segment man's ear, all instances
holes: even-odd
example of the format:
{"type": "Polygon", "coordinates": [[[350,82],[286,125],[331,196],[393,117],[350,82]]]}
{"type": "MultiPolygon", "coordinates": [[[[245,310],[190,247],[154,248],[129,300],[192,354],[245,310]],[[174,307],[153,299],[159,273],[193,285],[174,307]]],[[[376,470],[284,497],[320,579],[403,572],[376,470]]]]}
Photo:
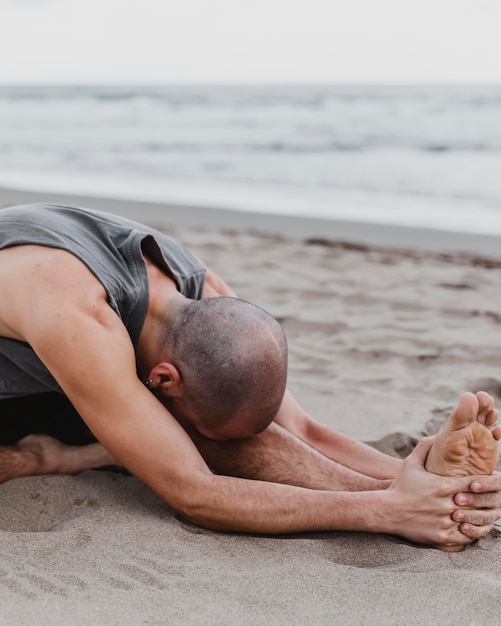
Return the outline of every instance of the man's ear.
{"type": "Polygon", "coordinates": [[[167,396],[172,397],[181,397],[184,392],[184,386],[178,369],[172,364],[167,362],[163,362],[156,365],[151,371],[146,384],[151,389],[155,389],[167,396]]]}

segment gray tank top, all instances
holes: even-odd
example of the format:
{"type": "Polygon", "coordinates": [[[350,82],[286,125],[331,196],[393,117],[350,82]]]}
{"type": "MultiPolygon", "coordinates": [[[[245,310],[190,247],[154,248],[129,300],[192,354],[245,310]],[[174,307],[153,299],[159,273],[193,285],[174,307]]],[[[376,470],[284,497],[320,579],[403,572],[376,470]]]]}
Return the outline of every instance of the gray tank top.
{"type": "MultiPolygon", "coordinates": [[[[133,221],[100,211],[50,204],[30,204],[0,210],[0,249],[16,245],[35,244],[66,250],[81,260],[102,284],[106,291],[110,307],[118,314],[128,331],[134,346],[137,344],[148,306],[149,294],[147,270],[143,255],[148,256],[174,280],[180,293],[191,299],[200,299],[205,279],[205,267],[178,241],[154,229],[133,221]]],[[[62,392],[59,386],[27,343],[0,337],[0,399],[50,391],[62,392]]]]}

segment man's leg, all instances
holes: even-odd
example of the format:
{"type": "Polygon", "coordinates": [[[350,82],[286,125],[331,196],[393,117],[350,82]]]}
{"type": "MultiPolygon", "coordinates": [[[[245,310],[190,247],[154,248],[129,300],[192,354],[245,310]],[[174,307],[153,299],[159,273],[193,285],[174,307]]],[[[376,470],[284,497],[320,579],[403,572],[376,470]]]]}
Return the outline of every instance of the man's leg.
{"type": "MultiPolygon", "coordinates": [[[[246,439],[221,442],[206,439],[193,430],[189,433],[206,461],[214,472],[233,476],[291,484],[308,488],[353,491],[382,489],[389,485],[389,481],[380,481],[355,472],[327,458],[277,424],[273,424],[259,435],[246,439]]],[[[116,464],[115,460],[98,443],[81,447],[65,446],[58,442],[52,443],[33,436],[22,440],[17,445],[1,448],[0,465],[0,481],[16,476],[38,473],[74,473],[93,467],[116,464]]],[[[485,393],[476,404],[476,412],[462,400],[449,419],[448,424],[455,424],[458,419],[464,419],[465,412],[475,421],[490,426],[497,417],[485,393]]],[[[448,449],[448,441],[437,436],[434,454],[438,455],[441,449],[444,455],[448,449]]],[[[491,432],[501,435],[501,426],[491,432]]]]}
{"type": "MultiPolygon", "coordinates": [[[[315,489],[354,491],[382,489],[388,486],[390,481],[377,480],[349,469],[329,459],[279,425],[273,424],[262,433],[247,439],[220,442],[207,439],[192,429],[187,430],[207,463],[214,472],[238,477],[284,483],[315,489]]],[[[429,455],[427,469],[435,473],[460,476],[491,473],[497,463],[497,440],[501,435],[501,426],[491,431],[490,427],[497,418],[497,412],[493,410],[494,400],[487,394],[481,391],[477,397],[472,394],[465,394],[440,433],[429,455]],[[471,438],[470,428],[485,430],[483,438],[471,438]],[[438,463],[448,466],[448,473],[436,471],[438,463]],[[452,473],[452,458],[456,458],[456,473],[452,473]],[[458,424],[465,425],[458,430],[458,424]],[[454,437],[449,436],[454,429],[454,437]],[[458,450],[463,452],[458,458],[458,450]],[[436,459],[433,466],[431,458],[436,459]]]]}
{"type": "Polygon", "coordinates": [[[27,476],[58,473],[63,474],[76,474],[87,469],[92,469],[107,466],[116,465],[115,459],[105,450],[101,444],[96,443],[79,446],[69,446],[48,435],[33,434],[26,437],[17,443],[9,446],[0,446],[0,483],[15,478],[27,476]]]}
{"type": "Polygon", "coordinates": [[[266,430],[259,434],[246,439],[223,441],[210,440],[199,434],[195,429],[186,429],[206,462],[215,473],[251,479],[282,483],[313,489],[340,491],[361,491],[383,489],[387,488],[390,482],[366,476],[343,466],[328,458],[276,423],[272,423],[266,430]]]}
{"type": "Polygon", "coordinates": [[[60,393],[44,393],[0,401],[0,483],[16,477],[54,473],[75,474],[87,469],[117,464],[115,460],[95,439],[69,401],[60,393]],[[88,444],[86,445],[65,445],[67,444],[88,444]]]}
{"type": "MultiPolygon", "coordinates": [[[[119,464],[100,444],[74,445],[93,440],[86,426],[67,399],[61,394],[39,394],[35,396],[0,401],[0,482],[16,477],[52,473],[74,474],[87,469],[119,464]]],[[[381,489],[388,486],[388,482],[373,479],[348,469],[330,460],[278,425],[274,424],[263,433],[251,438],[220,443],[206,439],[195,431],[189,432],[209,466],[217,473],[284,483],[319,489],[355,491],[381,489]]]]}
{"type": "MultiPolygon", "coordinates": [[[[191,429],[189,432],[210,467],[216,472],[241,477],[287,483],[311,488],[354,490],[377,488],[389,482],[369,478],[332,461],[277,424],[272,424],[266,431],[249,439],[220,442],[206,439],[191,429]]],[[[459,476],[489,474],[495,469],[498,458],[498,441],[501,437],[501,426],[494,427],[498,414],[494,407],[494,399],[483,391],[476,394],[464,394],[437,436],[426,462],[426,469],[431,472],[449,476],[459,476]]]]}

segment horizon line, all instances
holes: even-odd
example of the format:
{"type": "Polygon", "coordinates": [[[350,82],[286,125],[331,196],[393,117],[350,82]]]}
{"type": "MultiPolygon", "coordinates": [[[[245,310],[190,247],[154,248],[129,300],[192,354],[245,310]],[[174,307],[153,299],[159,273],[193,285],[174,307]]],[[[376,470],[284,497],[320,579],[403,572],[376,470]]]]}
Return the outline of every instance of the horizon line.
{"type": "Polygon", "coordinates": [[[126,81],[122,82],[114,81],[67,81],[54,81],[12,82],[0,80],[0,87],[140,87],[241,87],[301,87],[305,86],[314,87],[364,87],[368,86],[381,87],[453,87],[470,86],[501,87],[501,79],[497,81],[442,81],[433,80],[425,81],[400,81],[396,80],[381,81],[377,80],[355,81],[271,81],[267,80],[257,81],[241,81],[237,82],[229,81],[150,81],[146,82],[140,81],[126,81]]]}

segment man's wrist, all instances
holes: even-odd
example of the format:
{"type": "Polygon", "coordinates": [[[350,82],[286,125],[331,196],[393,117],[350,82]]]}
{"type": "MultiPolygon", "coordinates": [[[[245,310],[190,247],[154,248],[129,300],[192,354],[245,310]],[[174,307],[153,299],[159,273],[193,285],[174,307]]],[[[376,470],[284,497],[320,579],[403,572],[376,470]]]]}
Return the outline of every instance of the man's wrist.
{"type": "Polygon", "coordinates": [[[360,510],[360,514],[356,520],[352,520],[352,530],[357,530],[363,532],[392,533],[395,531],[391,526],[392,522],[391,509],[391,493],[388,489],[384,489],[370,491],[358,492],[360,510]]]}

